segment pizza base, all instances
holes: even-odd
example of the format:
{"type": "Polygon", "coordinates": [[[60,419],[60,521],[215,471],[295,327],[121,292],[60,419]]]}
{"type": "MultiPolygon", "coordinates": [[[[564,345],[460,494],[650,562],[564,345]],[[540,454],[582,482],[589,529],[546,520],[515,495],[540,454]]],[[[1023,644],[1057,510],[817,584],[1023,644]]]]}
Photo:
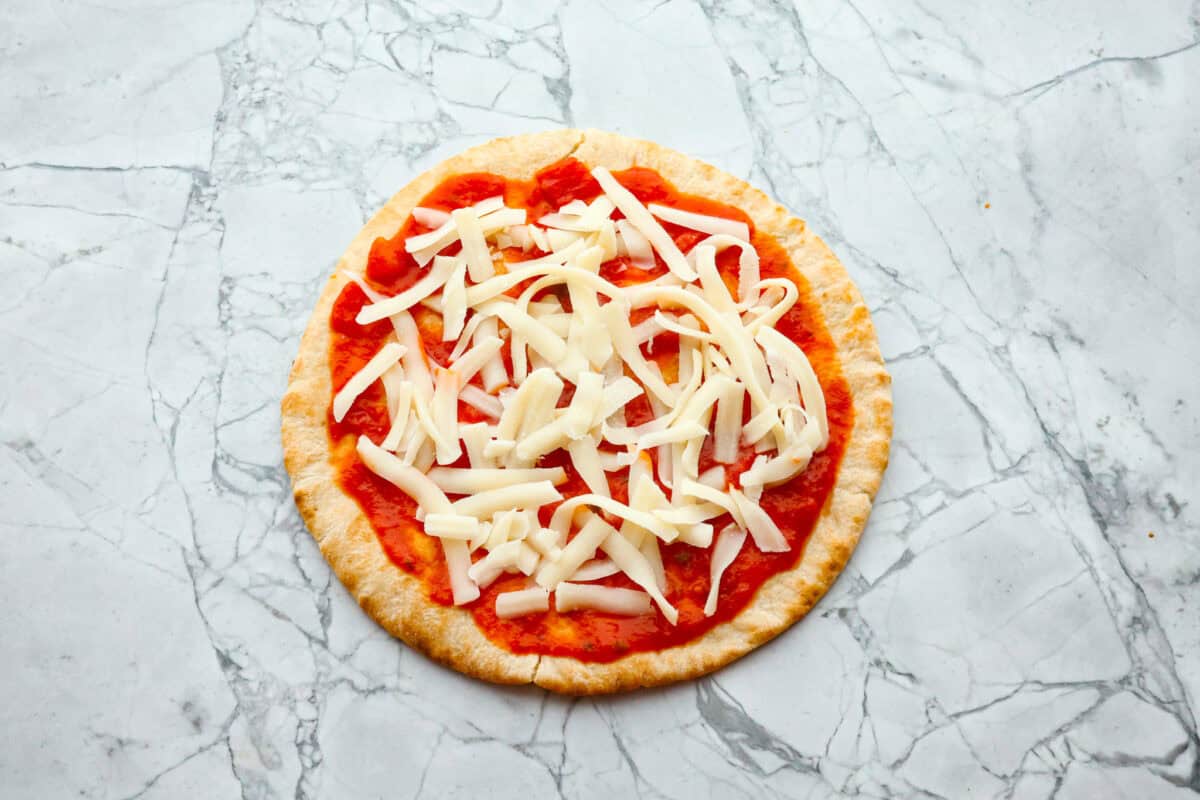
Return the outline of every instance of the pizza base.
{"type": "Polygon", "coordinates": [[[653,143],[601,131],[568,129],[492,140],[443,162],[406,185],[360,230],[322,291],[302,339],[282,403],[283,447],[297,506],[327,561],[363,609],[390,633],[434,659],[468,675],[503,684],[531,683],[562,694],[598,694],[669,683],[710,673],[770,640],[804,616],[836,580],[856,545],[887,464],[892,425],[890,384],[866,305],[840,262],[807,225],[750,185],[707,164],[653,143]],[[682,192],[696,194],[743,209],[761,231],[775,237],[810,284],[812,297],[819,303],[853,397],[854,419],[834,488],[796,566],[767,580],[743,612],[686,644],[657,651],[633,653],[608,663],[583,662],[575,658],[514,654],[492,642],[480,631],[468,609],[438,605],[427,598],[422,582],[391,563],[357,502],[339,488],[325,422],[332,392],[329,360],[331,308],[347,281],[339,270],[363,271],[372,241],[393,236],[419,201],[449,175],[484,170],[514,179],[528,180],[538,170],[570,154],[590,166],[603,165],[614,171],[637,165],[655,169],[682,192]]]}

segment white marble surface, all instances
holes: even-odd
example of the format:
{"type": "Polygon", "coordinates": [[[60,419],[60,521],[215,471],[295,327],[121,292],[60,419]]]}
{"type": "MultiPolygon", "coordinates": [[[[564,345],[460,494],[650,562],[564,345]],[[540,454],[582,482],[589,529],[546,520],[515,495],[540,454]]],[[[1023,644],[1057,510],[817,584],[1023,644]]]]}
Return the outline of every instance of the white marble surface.
{"type": "Polygon", "coordinates": [[[1200,793],[1196,712],[1200,686],[1200,424],[1197,417],[1200,359],[1200,6],[1193,2],[971,3],[947,0],[742,2],[275,2],[145,0],[118,5],[20,0],[0,6],[0,501],[0,794],[7,798],[834,797],[1181,798],[1200,793]],[[377,630],[334,580],[298,518],[280,462],[277,399],[319,281],[356,229],[397,186],[440,158],[496,135],[564,125],[603,127],[658,140],[747,177],[808,218],[840,255],[868,298],[895,381],[896,442],[879,503],[850,568],[813,615],[771,645],[707,680],[619,698],[577,701],[478,684],[434,666],[377,630]]]}

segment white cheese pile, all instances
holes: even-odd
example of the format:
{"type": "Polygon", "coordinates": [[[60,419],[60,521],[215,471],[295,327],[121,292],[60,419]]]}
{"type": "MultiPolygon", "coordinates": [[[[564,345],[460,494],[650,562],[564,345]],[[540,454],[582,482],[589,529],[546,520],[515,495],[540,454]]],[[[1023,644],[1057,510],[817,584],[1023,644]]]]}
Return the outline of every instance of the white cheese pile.
{"type": "Polygon", "coordinates": [[[341,421],[360,394],[378,379],[384,387],[392,426],[381,443],[360,437],[357,450],[366,466],[413,498],[426,531],[443,546],[455,604],[468,604],[504,572],[528,575],[527,588],[497,595],[496,614],[504,618],[549,611],[552,595],[558,612],[587,608],[625,616],[659,612],[674,625],[676,621],[658,543],[680,542],[710,550],[711,586],[703,613],[716,613],[722,574],[737,558],[747,534],[762,552],[787,551],[790,544],[757,501],[763,490],[796,477],[829,439],[822,387],[802,349],[771,327],[797,300],[798,292],[788,279],[759,279],[759,260],[744,223],[660,205],[645,206],[602,166],[591,170],[604,192],[590,203],[574,201],[534,222],[496,197],[450,212],[416,207],[412,216],[431,231],[408,238],[405,246],[425,272],[410,288],[390,298],[372,291],[354,274],[370,300],[356,318],[362,324],[390,318],[396,334],[334,398],[334,416],[341,421]],[[445,365],[427,356],[410,309],[420,304],[441,314],[445,341],[456,342],[445,365]],[[620,288],[600,276],[600,266],[619,255],[644,268],[653,268],[657,254],[668,270],[648,284],[620,288]],[[557,488],[569,479],[564,468],[538,466],[543,457],[561,449],[589,491],[565,500],[557,488]],[[663,356],[656,338],[667,331],[678,335],[677,376],[669,382],[650,353],[663,356]],[[716,267],[716,254],[731,246],[740,250],[736,297],[716,267]],[[658,220],[711,235],[683,253],[658,220]],[[655,416],[647,422],[628,426],[625,407],[644,394],[655,416]],[[738,476],[725,473],[744,447],[754,450],[753,464],[738,476]],[[608,479],[623,472],[628,480],[628,503],[613,499],[608,479]],[[640,590],[606,587],[593,582],[623,572],[640,590]],[[460,401],[484,414],[488,421],[468,423],[458,417],[460,401]],[[716,466],[699,473],[700,453],[709,438],[716,466]],[[503,250],[542,251],[535,258],[507,263],[503,250]],[[713,521],[726,514],[734,521],[714,537],[713,521]],[[442,253],[461,241],[457,256],[442,253]],[[507,345],[512,372],[501,354],[507,345]],[[465,452],[469,468],[456,466],[465,452]]]}

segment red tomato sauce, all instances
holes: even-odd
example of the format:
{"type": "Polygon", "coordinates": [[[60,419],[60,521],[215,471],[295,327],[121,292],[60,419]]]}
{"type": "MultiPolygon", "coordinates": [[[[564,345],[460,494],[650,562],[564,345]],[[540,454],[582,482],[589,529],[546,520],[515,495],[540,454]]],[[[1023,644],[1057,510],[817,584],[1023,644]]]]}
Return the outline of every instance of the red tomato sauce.
{"type": "MultiPolygon", "coordinates": [[[[660,614],[623,618],[594,611],[548,612],[505,620],[495,616],[495,598],[498,593],[526,588],[527,577],[508,573],[483,590],[480,598],[467,607],[486,636],[511,652],[569,656],[585,661],[610,661],[632,652],[650,651],[687,643],[742,611],[767,579],[794,566],[836,482],[839,465],[853,422],[852,396],[841,372],[836,350],[806,281],[794,268],[786,252],[772,237],[759,233],[742,210],[701,197],[680,193],[654,170],[635,167],[613,175],[644,203],[659,202],[688,210],[741,220],[750,225],[763,277],[788,277],[799,287],[799,300],[775,326],[805,351],[824,389],[830,430],[829,445],[791,482],[766,490],[761,502],[793,548],[785,553],[761,553],[749,538],[722,578],[718,611],[710,618],[702,614],[709,587],[710,551],[680,543],[660,545],[668,583],[666,595],[679,611],[678,625],[671,626],[660,614]]],[[[328,429],[341,487],[358,501],[393,564],[422,580],[432,601],[449,606],[453,601],[441,549],[414,518],[415,503],[401,491],[368,470],[357,458],[355,442],[361,433],[378,442],[386,435],[389,425],[383,388],[378,381],[360,397],[340,424],[328,415],[328,429]]],[[[601,190],[583,164],[569,157],[540,171],[531,181],[516,181],[485,173],[461,174],[444,180],[420,205],[449,211],[502,193],[508,206],[528,208],[530,221],[572,200],[591,201],[601,190]]],[[[352,282],[340,293],[331,315],[331,390],[336,393],[382,345],[392,327],[387,320],[362,327],[353,320],[368,298],[352,282]]],[[[391,294],[411,286],[422,272],[403,247],[406,237],[427,230],[410,217],[392,239],[377,238],[369,254],[365,277],[378,290],[391,294]]],[[[443,365],[454,342],[442,343],[439,318],[414,308],[427,355],[443,365]]],[[[622,257],[603,264],[600,274],[617,284],[641,283],[667,271],[661,260],[654,271],[639,269],[622,257]]],[[[560,450],[542,459],[538,466],[564,466],[569,478],[559,489],[566,498],[589,491],[560,450]]],[[[732,247],[721,253],[717,263],[731,288],[736,288],[738,252],[732,247]]],[[[706,235],[665,223],[667,230],[684,251],[706,235]]],[[[657,338],[658,357],[669,381],[676,365],[663,360],[663,354],[677,352],[678,344],[665,335],[657,338]]],[[[652,412],[641,397],[627,408],[630,426],[645,420],[652,412]]],[[[614,499],[627,500],[622,472],[608,473],[614,499]]],[[[740,474],[755,457],[748,447],[728,474],[740,474]]],[[[638,588],[620,573],[597,582],[604,585],[638,588]]],[[[473,421],[482,417],[475,409],[460,403],[460,417],[473,421]]],[[[714,464],[708,443],[699,460],[701,472],[714,464]]],[[[726,517],[710,520],[718,531],[730,520],[726,517]]],[[[509,251],[510,260],[528,257],[518,251],[509,251]]],[[[465,454],[455,466],[468,466],[465,454]]],[[[553,508],[542,509],[545,522],[553,508]]],[[[519,295],[524,283],[509,293],[519,295]]]]}

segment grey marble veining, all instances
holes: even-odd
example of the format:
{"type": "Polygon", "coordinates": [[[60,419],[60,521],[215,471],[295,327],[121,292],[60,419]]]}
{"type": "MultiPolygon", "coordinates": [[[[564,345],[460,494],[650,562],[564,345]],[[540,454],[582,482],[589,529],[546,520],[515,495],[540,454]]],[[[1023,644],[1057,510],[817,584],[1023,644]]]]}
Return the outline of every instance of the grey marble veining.
{"type": "Polygon", "coordinates": [[[13,798],[818,797],[1184,798],[1200,794],[1196,710],[1200,687],[1200,424],[1197,417],[1200,359],[1200,6],[1196,2],[983,4],[875,0],[786,2],[266,2],[145,0],[117,5],[23,0],[0,8],[0,350],[6,379],[0,387],[0,795],[13,798]],[[808,219],[843,259],[869,301],[895,383],[896,442],[879,502],[851,566],[813,615],[772,644],[708,679],[618,698],[575,700],[479,684],[432,665],[373,626],[334,580],[296,514],[280,459],[277,399],[320,281],[351,235],[385,198],[425,166],[492,136],[564,125],[603,127],[660,141],[749,178],[808,219]]]}

